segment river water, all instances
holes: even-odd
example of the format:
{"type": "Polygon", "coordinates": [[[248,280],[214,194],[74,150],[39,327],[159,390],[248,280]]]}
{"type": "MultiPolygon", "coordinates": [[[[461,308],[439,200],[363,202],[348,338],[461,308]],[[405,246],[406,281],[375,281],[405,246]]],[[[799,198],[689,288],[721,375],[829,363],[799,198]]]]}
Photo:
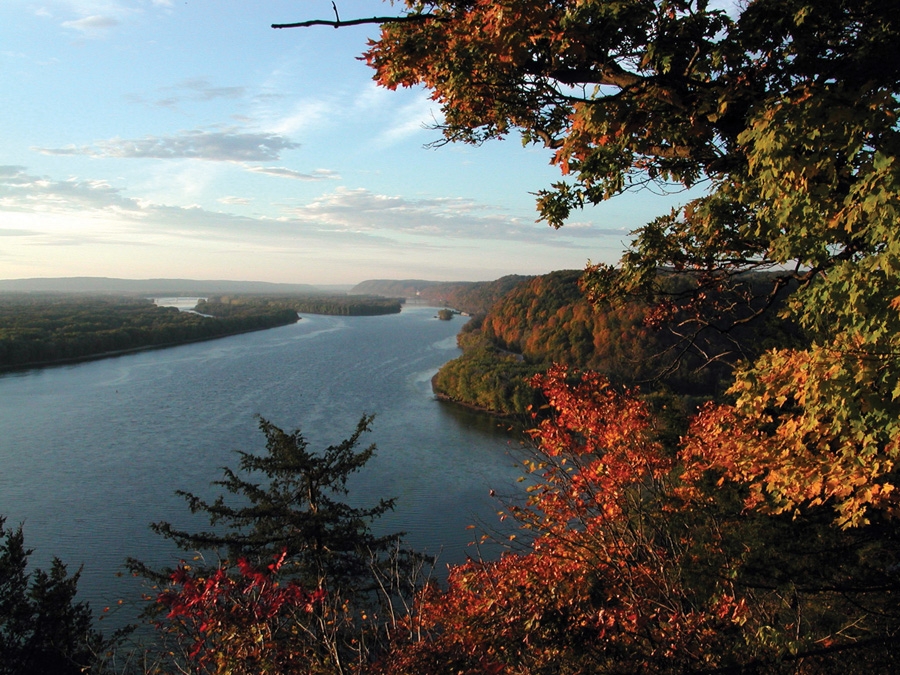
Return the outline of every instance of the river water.
{"type": "Polygon", "coordinates": [[[7,516],[7,527],[24,523],[26,545],[35,550],[31,562],[44,568],[55,555],[73,570],[83,564],[80,592],[96,612],[123,599],[119,617],[130,620],[140,591],[135,580],[119,578],[128,555],[156,564],[173,564],[186,555],[147,529],[151,521],[166,520],[181,528],[201,529],[204,525],[173,492],[181,488],[212,499],[219,492],[208,484],[221,477],[220,466],[237,466],[236,450],[263,452],[265,439],[258,429],[258,414],[289,431],[300,427],[313,449],[341,441],[353,431],[362,413],[375,413],[374,427],[363,443],[377,443],[377,455],[350,483],[352,504],[365,507],[384,497],[397,497],[397,509],[380,520],[378,532],[406,531],[409,545],[439,555],[440,565],[459,562],[474,551],[465,547],[475,536],[469,524],[494,524],[500,505],[488,493],[511,494],[521,473],[518,445],[503,427],[485,417],[434,401],[429,380],[442,364],[458,355],[455,338],[461,322],[436,320],[433,308],[407,307],[401,314],[375,317],[303,316],[298,324],[211,341],[78,364],[0,375],[0,515],[7,516]]]}

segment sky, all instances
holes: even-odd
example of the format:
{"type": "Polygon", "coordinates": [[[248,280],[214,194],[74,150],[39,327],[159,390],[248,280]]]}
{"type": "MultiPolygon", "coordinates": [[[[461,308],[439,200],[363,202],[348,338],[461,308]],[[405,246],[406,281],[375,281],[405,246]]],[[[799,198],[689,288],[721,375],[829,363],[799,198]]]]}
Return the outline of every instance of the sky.
{"type": "MultiPolygon", "coordinates": [[[[321,284],[354,284],[367,279],[492,280],[507,274],[537,274],[584,267],[587,261],[615,263],[620,257],[632,231],[685,199],[642,192],[624,195],[574,215],[560,231],[537,222],[534,193],[560,178],[547,149],[523,145],[517,136],[481,145],[428,146],[439,138],[440,110],[424,89],[391,91],[377,87],[367,66],[358,59],[377,26],[272,30],[271,24],[333,17],[331,0],[0,0],[0,279],[78,276],[222,279],[321,284]]],[[[371,0],[337,0],[342,19],[389,14],[398,8],[371,0]]]]}

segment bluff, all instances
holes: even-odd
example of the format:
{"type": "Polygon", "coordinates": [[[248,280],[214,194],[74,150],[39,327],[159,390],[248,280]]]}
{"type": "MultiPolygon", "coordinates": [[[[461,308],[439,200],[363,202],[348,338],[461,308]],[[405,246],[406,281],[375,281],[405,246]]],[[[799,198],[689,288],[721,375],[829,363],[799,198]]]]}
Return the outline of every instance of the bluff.
{"type": "MultiPolygon", "coordinates": [[[[581,270],[562,270],[520,281],[491,306],[484,316],[471,320],[457,338],[464,355],[444,366],[432,381],[436,394],[442,398],[503,414],[524,414],[528,408],[541,403],[526,380],[557,362],[576,369],[590,369],[603,374],[616,384],[692,397],[707,397],[720,393],[730,380],[734,363],[772,345],[796,339],[783,321],[773,320],[686,329],[676,317],[660,322],[646,303],[636,300],[600,307],[587,300],[580,286],[581,270]]],[[[685,284],[683,276],[671,275],[665,285],[674,294],[685,284]]]]}

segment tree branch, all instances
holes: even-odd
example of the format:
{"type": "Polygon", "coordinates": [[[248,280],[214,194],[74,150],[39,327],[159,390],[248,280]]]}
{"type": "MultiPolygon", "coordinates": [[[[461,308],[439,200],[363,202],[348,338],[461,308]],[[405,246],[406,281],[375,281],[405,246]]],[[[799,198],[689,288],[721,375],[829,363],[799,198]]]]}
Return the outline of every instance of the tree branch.
{"type": "Polygon", "coordinates": [[[337,29],[338,28],[357,25],[393,23],[414,22],[429,20],[444,21],[449,20],[449,17],[443,17],[430,14],[410,14],[402,16],[388,16],[364,18],[345,20],[324,20],[318,19],[294,23],[282,24],[271,24],[272,29],[296,28],[310,27],[320,25],[332,26],[337,29]]]}

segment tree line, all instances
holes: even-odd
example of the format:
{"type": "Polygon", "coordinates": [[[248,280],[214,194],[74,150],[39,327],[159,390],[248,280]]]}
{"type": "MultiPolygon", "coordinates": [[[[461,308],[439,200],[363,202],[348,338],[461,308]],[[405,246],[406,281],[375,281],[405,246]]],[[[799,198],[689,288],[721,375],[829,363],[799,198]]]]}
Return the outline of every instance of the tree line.
{"type": "Polygon", "coordinates": [[[403,303],[397,299],[375,297],[226,295],[200,299],[194,312],[183,312],[173,307],[159,307],[147,298],[64,294],[11,294],[0,294],[0,370],[58,363],[147,348],[168,346],[287,325],[298,321],[298,312],[355,316],[375,315],[400,312],[403,303]]]}
{"type": "Polygon", "coordinates": [[[137,349],[171,345],[290,324],[297,320],[296,312],[284,307],[250,308],[221,317],[204,316],[170,307],[158,307],[149,299],[126,297],[59,295],[0,295],[0,370],[75,360],[137,349]]]}
{"type": "Polygon", "coordinates": [[[249,311],[274,308],[289,309],[299,313],[352,316],[369,316],[399,313],[403,305],[402,298],[371,295],[243,295],[220,295],[201,300],[196,307],[196,311],[222,317],[249,311]]]}
{"type": "Polygon", "coordinates": [[[422,280],[371,280],[360,283],[350,291],[354,294],[373,294],[391,297],[398,297],[423,301],[435,306],[452,308],[468,314],[484,314],[502,297],[521,282],[531,277],[520,275],[508,275],[494,281],[474,282],[438,282],[422,280]]]}

